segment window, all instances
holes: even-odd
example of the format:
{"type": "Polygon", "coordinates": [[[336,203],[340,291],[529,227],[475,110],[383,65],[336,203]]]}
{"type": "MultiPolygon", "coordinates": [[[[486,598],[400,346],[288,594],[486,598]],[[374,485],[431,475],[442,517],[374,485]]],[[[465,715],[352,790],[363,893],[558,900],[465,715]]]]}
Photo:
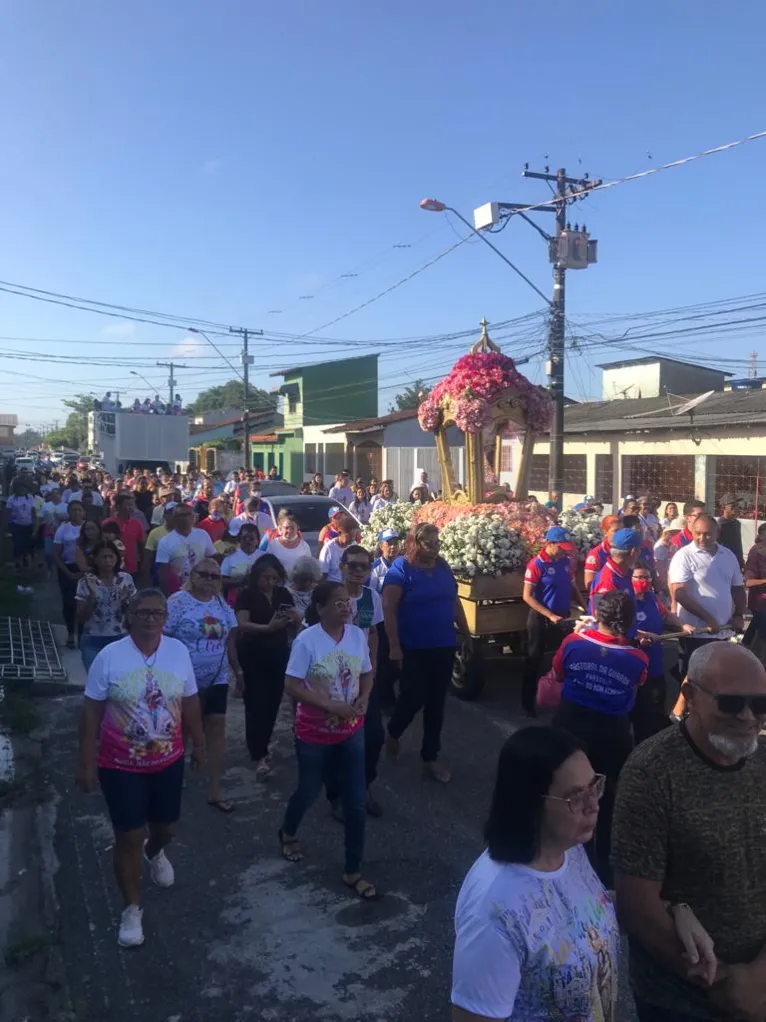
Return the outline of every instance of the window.
{"type": "Polygon", "coordinates": [[[766,495],[764,488],[766,484],[766,459],[747,456],[727,456],[717,455],[715,459],[715,508],[710,510],[714,513],[718,513],[724,495],[732,495],[740,501],[739,517],[754,517],[756,500],[759,508],[757,518],[762,518],[766,495]]]}
{"type": "Polygon", "coordinates": [[[205,472],[212,472],[216,470],[216,455],[217,453],[215,448],[207,448],[205,451],[205,472]]]}
{"type": "Polygon", "coordinates": [[[611,503],[613,498],[613,459],[611,454],[596,454],[596,470],[595,491],[594,495],[597,501],[604,503],[611,503]]]}
{"type": "Polygon", "coordinates": [[[545,455],[533,455],[532,460],[529,479],[529,489],[533,491],[540,491],[547,492],[549,479],[549,457],[546,453],[545,455]]]}
{"type": "Polygon", "coordinates": [[[334,476],[341,472],[345,467],[345,444],[341,443],[329,443],[325,445],[325,461],[324,470],[325,474],[334,476]]]}
{"type": "Polygon", "coordinates": [[[297,410],[298,402],[298,396],[291,393],[288,396],[288,408],[289,414],[295,414],[297,410]]]}
{"type": "Polygon", "coordinates": [[[314,443],[304,443],[305,469],[305,473],[312,475],[319,471],[317,453],[317,445],[314,443]]]}
{"type": "Polygon", "coordinates": [[[672,500],[681,503],[693,499],[695,494],[694,455],[622,455],[622,497],[630,494],[634,496],[650,495],[662,501],[672,500]]]}
{"type": "Polygon", "coordinates": [[[563,492],[585,495],[587,491],[587,462],[586,455],[563,455],[563,492]]]}

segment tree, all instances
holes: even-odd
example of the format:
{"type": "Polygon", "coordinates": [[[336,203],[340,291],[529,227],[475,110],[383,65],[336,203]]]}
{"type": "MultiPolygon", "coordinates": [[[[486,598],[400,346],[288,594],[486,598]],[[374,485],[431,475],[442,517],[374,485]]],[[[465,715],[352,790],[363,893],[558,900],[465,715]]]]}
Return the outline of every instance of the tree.
{"type": "Polygon", "coordinates": [[[42,442],[42,436],[38,431],[31,429],[27,429],[22,432],[14,434],[13,439],[17,447],[27,449],[40,446],[42,442]]]}
{"type": "Polygon", "coordinates": [[[61,429],[49,433],[45,439],[50,448],[65,447],[79,451],[86,446],[88,434],[88,413],[93,410],[93,399],[88,395],[81,395],[63,401],[64,406],[71,409],[64,425],[61,429]]]}
{"type": "Polygon", "coordinates": [[[406,388],[403,392],[396,394],[394,399],[395,405],[391,406],[390,411],[398,411],[412,409],[417,409],[419,405],[432,389],[430,386],[426,385],[422,379],[416,379],[413,383],[406,388]]]}
{"type": "MultiPolygon", "coordinates": [[[[231,380],[223,384],[201,391],[190,406],[193,413],[199,415],[208,412],[226,409],[242,409],[244,405],[244,386],[241,380],[231,380]]],[[[254,413],[263,412],[276,408],[276,400],[265,391],[259,388],[249,387],[249,412],[254,413]]]]}

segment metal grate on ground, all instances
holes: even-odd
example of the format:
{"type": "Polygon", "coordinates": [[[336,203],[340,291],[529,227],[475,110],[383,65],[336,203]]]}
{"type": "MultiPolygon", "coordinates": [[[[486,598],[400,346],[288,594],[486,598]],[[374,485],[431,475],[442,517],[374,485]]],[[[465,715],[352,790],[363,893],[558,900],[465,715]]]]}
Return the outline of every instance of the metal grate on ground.
{"type": "Polygon", "coordinates": [[[66,680],[66,673],[61,663],[55,638],[50,622],[26,618],[0,617],[0,679],[11,680],[66,680]]]}

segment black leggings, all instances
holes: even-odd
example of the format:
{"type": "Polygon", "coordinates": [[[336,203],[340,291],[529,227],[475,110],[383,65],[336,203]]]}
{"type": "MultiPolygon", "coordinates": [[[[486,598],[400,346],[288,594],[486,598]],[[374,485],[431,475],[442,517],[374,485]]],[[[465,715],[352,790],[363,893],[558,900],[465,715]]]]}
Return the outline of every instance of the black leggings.
{"type": "Polygon", "coordinates": [[[526,713],[534,714],[536,709],[537,682],[541,663],[548,648],[552,645],[558,648],[564,638],[572,629],[572,621],[555,624],[538,612],[530,609],[527,621],[527,655],[524,667],[521,698],[522,708],[526,713]]]}
{"type": "Polygon", "coordinates": [[[403,663],[396,706],[389,722],[388,731],[392,738],[399,739],[421,709],[423,710],[423,735],[420,758],[427,763],[436,761],[439,755],[446,697],[451,678],[455,654],[455,647],[439,647],[427,649],[404,648],[403,653],[403,663]]]}
{"type": "Polygon", "coordinates": [[[633,747],[629,716],[608,715],[563,701],[554,717],[553,724],[568,731],[582,742],[594,771],[606,775],[605,791],[601,801],[595,835],[586,848],[592,864],[602,882],[608,889],[613,887],[610,859],[612,817],[618,776],[633,747]]]}
{"type": "Polygon", "coordinates": [[[76,606],[75,595],[79,579],[79,573],[76,565],[66,565],[67,569],[72,572],[78,572],[77,577],[72,579],[59,568],[58,571],[58,578],[62,601],[62,610],[65,623],[69,637],[75,635],[76,606]]]}
{"type": "Polygon", "coordinates": [[[284,691],[284,680],[288,657],[288,649],[263,651],[249,651],[239,659],[243,667],[246,744],[252,761],[260,761],[268,755],[270,742],[284,691]]]}

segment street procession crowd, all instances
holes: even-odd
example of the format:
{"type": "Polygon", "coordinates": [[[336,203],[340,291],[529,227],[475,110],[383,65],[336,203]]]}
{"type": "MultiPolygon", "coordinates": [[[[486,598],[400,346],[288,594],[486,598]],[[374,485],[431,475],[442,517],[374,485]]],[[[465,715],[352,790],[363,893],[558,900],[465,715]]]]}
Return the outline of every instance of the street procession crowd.
{"type": "MultiPolygon", "coordinates": [[[[630,940],[630,978],[640,1022],[766,1021],[766,755],[758,736],[766,718],[766,630],[761,602],[766,596],[766,525],[745,559],[735,498],[727,496],[717,518],[698,499],[663,507],[647,495],[602,518],[603,540],[588,553],[580,577],[572,537],[563,524],[552,524],[526,570],[522,597],[529,608],[526,655],[520,673],[522,709],[537,720],[515,731],[501,749],[482,852],[465,878],[456,907],[452,1000],[453,1022],[513,1021],[612,1022],[617,1018],[618,922],[630,940]],[[668,649],[678,649],[679,699],[671,709],[666,667],[668,649]]],[[[338,476],[328,495],[335,502],[312,550],[294,512],[284,508],[273,522],[255,473],[241,469],[228,479],[191,470],[186,475],[129,470],[119,479],[99,471],[16,475],[5,514],[19,568],[39,553],[58,580],[70,648],[79,647],[87,671],[77,781],[85,792],[100,787],[114,825],[114,871],[124,904],[117,939],[126,948],[142,945],[141,866],[159,887],[172,886],[175,873],[166,852],[180,818],[185,760],[207,771],[210,812],[236,811],[222,791],[229,689],[244,700],[247,748],[257,778],[266,782],[274,769],[270,753],[275,722],[285,695],[293,717],[297,781],[278,833],[278,849],[290,864],[305,860],[298,834],[307,811],[323,793],[344,831],[343,885],[365,902],[382,896],[363,871],[366,817],[384,814],[374,787],[382,751],[395,761],[405,733],[422,710],[421,756],[424,778],[445,785],[452,777],[440,751],[445,707],[458,641],[469,654],[473,642],[435,524],[419,523],[404,536],[392,528],[379,532],[376,555],[360,544],[360,530],[374,510],[396,500],[391,483],[338,476]]],[[[425,503],[432,495],[424,473],[403,498],[425,503]]],[[[317,475],[302,491],[325,494],[324,479],[317,475]]],[[[575,510],[592,513],[597,503],[587,497],[575,510]]],[[[554,520],[559,509],[555,493],[547,504],[554,520]]]]}

